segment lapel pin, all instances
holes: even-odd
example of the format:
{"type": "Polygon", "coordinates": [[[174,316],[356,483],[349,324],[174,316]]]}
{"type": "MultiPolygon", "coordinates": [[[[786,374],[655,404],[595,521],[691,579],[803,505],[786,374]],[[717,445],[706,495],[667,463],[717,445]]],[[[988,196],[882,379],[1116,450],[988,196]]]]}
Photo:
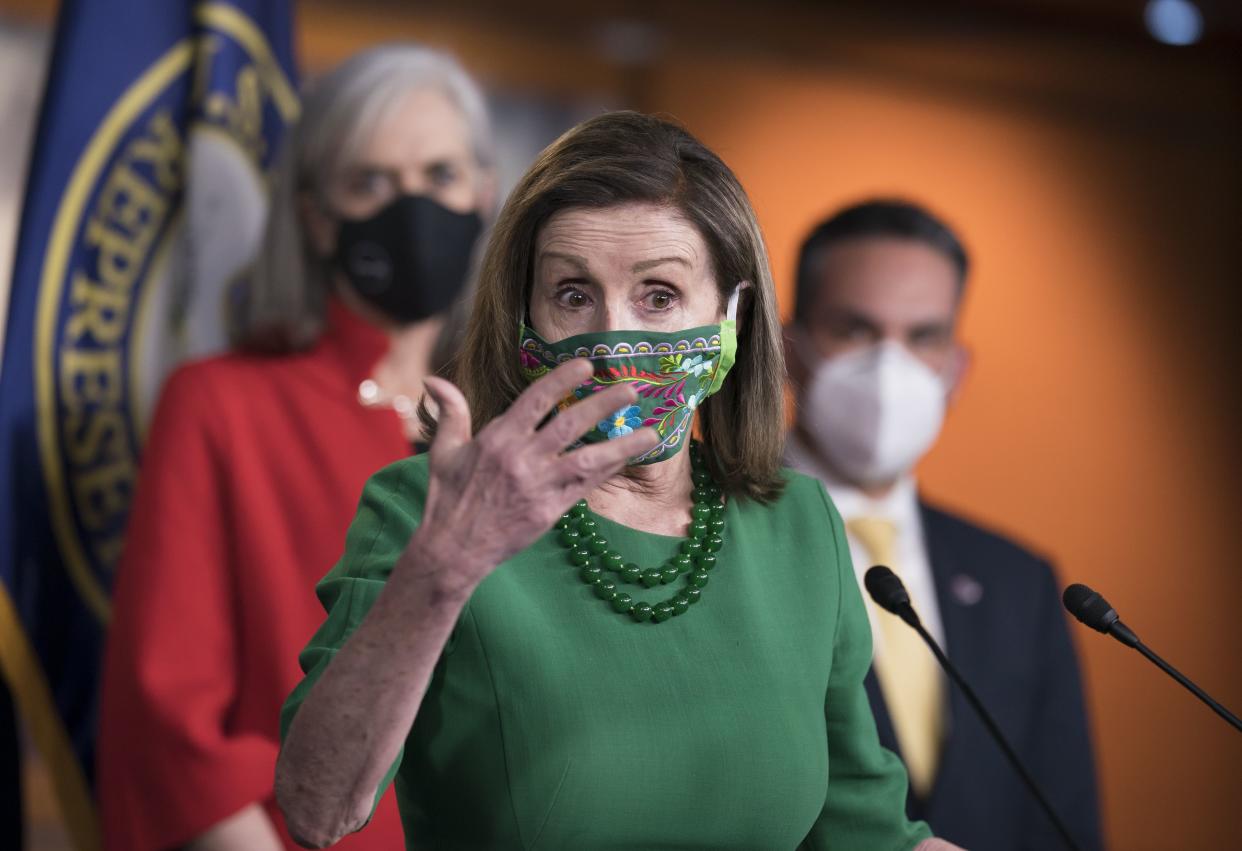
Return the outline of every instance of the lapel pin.
{"type": "Polygon", "coordinates": [[[984,593],[983,585],[972,577],[965,574],[956,574],[950,582],[950,590],[953,597],[958,603],[964,606],[973,606],[980,602],[984,593]]]}

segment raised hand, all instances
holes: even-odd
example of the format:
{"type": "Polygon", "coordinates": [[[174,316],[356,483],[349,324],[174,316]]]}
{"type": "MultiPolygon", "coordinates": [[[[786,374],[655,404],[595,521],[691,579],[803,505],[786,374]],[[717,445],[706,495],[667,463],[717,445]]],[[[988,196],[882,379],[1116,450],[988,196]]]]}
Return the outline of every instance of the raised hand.
{"type": "Polygon", "coordinates": [[[459,389],[441,378],[427,378],[426,387],[439,409],[438,429],[430,450],[429,483],[422,523],[409,544],[410,557],[400,560],[415,572],[427,576],[416,564],[431,570],[441,592],[464,595],[501,562],[532,544],[575,502],[623,469],[628,459],[650,450],[660,440],[652,428],[639,429],[618,439],[565,452],[566,448],[610,413],[631,403],[637,394],[627,386],[615,386],[577,402],[540,427],[550,410],[592,375],[587,359],[576,359],[561,365],[528,388],[507,411],[471,437],[471,412],[459,389]]]}

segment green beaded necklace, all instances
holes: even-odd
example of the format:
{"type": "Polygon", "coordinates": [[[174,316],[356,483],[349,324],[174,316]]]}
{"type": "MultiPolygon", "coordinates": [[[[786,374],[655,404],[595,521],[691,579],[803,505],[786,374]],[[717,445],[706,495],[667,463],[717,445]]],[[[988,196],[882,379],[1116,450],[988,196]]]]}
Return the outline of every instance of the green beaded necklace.
{"type": "Polygon", "coordinates": [[[679,552],[661,567],[643,569],[633,563],[626,563],[621,555],[612,548],[598,530],[598,523],[585,500],[581,500],[557,521],[558,541],[567,551],[570,564],[579,569],[582,580],[593,588],[598,598],[610,604],[615,612],[631,616],[635,621],[661,623],[682,614],[700,600],[710,572],[716,565],[718,552],[723,544],[725,506],[720,489],[713,481],[702,460],[699,443],[695,441],[690,444],[694,502],[689,534],[679,545],[679,552]],[[671,584],[684,573],[685,585],[672,597],[654,604],[634,600],[630,594],[618,590],[618,582],[649,587],[671,584]]]}

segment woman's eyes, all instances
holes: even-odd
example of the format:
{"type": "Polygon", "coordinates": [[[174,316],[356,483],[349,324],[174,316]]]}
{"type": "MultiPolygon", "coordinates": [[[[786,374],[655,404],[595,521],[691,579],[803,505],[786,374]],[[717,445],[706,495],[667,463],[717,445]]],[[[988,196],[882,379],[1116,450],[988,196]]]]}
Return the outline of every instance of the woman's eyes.
{"type": "MultiPolygon", "coordinates": [[[[668,310],[675,306],[678,300],[677,294],[669,290],[657,289],[646,293],[640,301],[641,307],[649,311],[660,312],[668,310]]],[[[590,306],[592,302],[591,297],[581,289],[574,286],[564,286],[557,289],[554,296],[555,300],[562,306],[573,309],[580,309],[590,306]]]]}
{"type": "Polygon", "coordinates": [[[580,289],[568,286],[559,288],[556,292],[555,297],[556,301],[563,306],[573,309],[579,309],[590,305],[590,297],[580,289]]]}
{"type": "Polygon", "coordinates": [[[395,193],[395,183],[391,175],[378,171],[366,171],[358,174],[349,182],[349,189],[352,194],[368,197],[381,197],[395,193]]]}
{"type": "MultiPolygon", "coordinates": [[[[401,180],[395,173],[379,169],[360,171],[353,175],[347,183],[347,190],[355,197],[369,199],[385,199],[397,195],[401,190],[401,180]]],[[[463,178],[463,171],[449,163],[438,163],[427,168],[425,172],[425,191],[433,193],[455,187],[463,178]]]]}
{"type": "Polygon", "coordinates": [[[442,188],[450,186],[456,182],[460,176],[458,170],[451,165],[447,164],[438,164],[428,169],[428,174],[429,182],[433,187],[442,188]]]}
{"type": "Polygon", "coordinates": [[[644,303],[651,309],[658,311],[666,310],[672,307],[676,302],[676,294],[667,290],[653,290],[644,296],[644,303]]]}

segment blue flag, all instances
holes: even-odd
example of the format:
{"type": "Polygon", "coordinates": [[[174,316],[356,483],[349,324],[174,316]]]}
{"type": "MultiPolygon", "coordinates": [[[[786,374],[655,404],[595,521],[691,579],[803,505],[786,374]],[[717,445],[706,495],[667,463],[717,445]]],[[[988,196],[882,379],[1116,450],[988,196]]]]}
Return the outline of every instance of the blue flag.
{"type": "Polygon", "coordinates": [[[223,349],[229,292],[259,242],[265,211],[265,181],[283,131],[297,116],[290,0],[169,1],[165,0],[65,0],[61,6],[32,157],[15,261],[0,386],[0,666],[28,727],[48,763],[75,847],[96,848],[99,842],[91,792],[98,679],[112,577],[121,548],[147,415],[164,377],[179,360],[223,349]]]}

